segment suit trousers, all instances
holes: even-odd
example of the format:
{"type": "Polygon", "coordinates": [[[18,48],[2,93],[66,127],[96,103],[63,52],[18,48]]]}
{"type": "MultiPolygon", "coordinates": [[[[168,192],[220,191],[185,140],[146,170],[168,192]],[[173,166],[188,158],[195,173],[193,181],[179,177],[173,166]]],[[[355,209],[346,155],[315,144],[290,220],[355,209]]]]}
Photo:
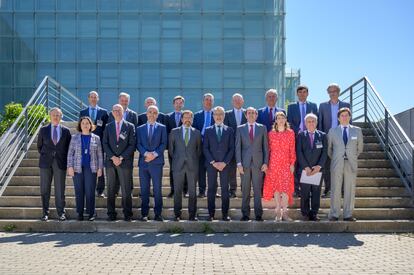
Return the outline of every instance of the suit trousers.
{"type": "Polygon", "coordinates": [[[84,211],[85,200],[86,198],[86,212],[90,215],[95,214],[95,191],[97,174],[92,172],[90,167],[82,167],[82,173],[75,173],[73,178],[75,190],[76,202],[76,207],[78,215],[83,215],[84,211]]]}
{"type": "MultiPolygon", "coordinates": [[[[104,170],[106,169],[102,169],[102,176],[98,178],[96,186],[96,191],[98,194],[102,194],[104,192],[105,188],[105,179],[104,170]]],[[[102,145],[102,152],[104,152],[103,147],[102,145]]],[[[103,159],[105,159],[105,156],[103,156],[103,159]]],[[[102,138],[101,139],[102,141],[102,138]]]]}
{"type": "Polygon", "coordinates": [[[212,166],[213,165],[208,165],[207,169],[208,181],[208,190],[207,194],[208,206],[209,215],[214,218],[216,205],[215,204],[216,196],[218,185],[217,176],[220,175],[221,197],[221,207],[223,216],[228,216],[229,204],[229,182],[228,184],[229,167],[224,167],[223,171],[219,171],[212,166]]]}
{"type": "Polygon", "coordinates": [[[234,193],[235,194],[237,190],[237,167],[235,158],[234,158],[230,161],[229,166],[229,183],[230,193],[234,193]]]}
{"type": "Polygon", "coordinates": [[[263,177],[263,173],[260,169],[253,167],[249,168],[244,168],[244,173],[241,177],[242,195],[242,215],[248,217],[250,216],[250,206],[251,188],[253,185],[254,201],[254,210],[256,218],[263,215],[262,200],[263,177]]]}
{"type": "Polygon", "coordinates": [[[139,170],[140,183],[141,193],[141,216],[148,216],[149,212],[150,191],[150,187],[151,179],[153,184],[154,204],[154,212],[156,216],[161,214],[163,205],[162,194],[162,183],[163,167],[163,163],[158,165],[150,165],[144,168],[140,167],[139,170]]]}
{"type": "Polygon", "coordinates": [[[328,156],[324,167],[323,173],[324,189],[324,194],[327,194],[331,189],[331,172],[330,167],[331,161],[329,157],[328,156]]]}
{"type": "Polygon", "coordinates": [[[305,217],[313,218],[317,216],[320,206],[320,202],[321,184],[317,186],[318,185],[314,185],[303,183],[301,183],[301,201],[300,199],[301,210],[302,216],[307,216],[305,217]]]}
{"type": "Polygon", "coordinates": [[[44,215],[49,215],[49,204],[51,189],[52,178],[54,183],[55,202],[57,213],[59,216],[65,213],[65,190],[66,170],[63,170],[58,167],[57,160],[53,158],[52,166],[49,168],[40,168],[40,185],[42,205],[44,215]]]}
{"type": "Polygon", "coordinates": [[[185,188],[185,184],[187,183],[188,193],[189,196],[188,201],[188,210],[190,219],[195,218],[197,209],[197,202],[196,185],[198,173],[197,175],[193,170],[189,169],[187,165],[184,165],[184,167],[178,171],[173,171],[174,183],[174,212],[176,217],[180,217],[182,208],[182,197],[183,189],[185,188]]]}
{"type": "Polygon", "coordinates": [[[202,152],[199,158],[199,173],[198,177],[199,193],[204,194],[205,194],[206,190],[206,175],[205,158],[202,152]]]}
{"type": "MultiPolygon", "coordinates": [[[[172,194],[173,193],[175,192],[174,177],[172,169],[172,158],[169,156],[168,155],[169,165],[170,165],[169,172],[170,186],[172,194]]],[[[188,190],[188,185],[186,177],[185,179],[182,191],[185,193],[183,194],[187,194],[188,190]]],[[[197,176],[198,178],[198,175],[197,176]]]]}
{"type": "Polygon", "coordinates": [[[116,217],[117,213],[115,209],[115,200],[117,191],[117,186],[120,186],[122,194],[122,205],[124,217],[132,217],[132,193],[131,182],[130,178],[132,174],[132,168],[127,167],[125,168],[118,166],[112,166],[106,169],[107,173],[107,215],[110,217],[116,217]]]}
{"type": "Polygon", "coordinates": [[[297,195],[301,194],[300,187],[301,189],[300,179],[302,171],[300,170],[298,162],[297,161],[295,165],[294,180],[294,190],[297,195]]]}
{"type": "Polygon", "coordinates": [[[343,215],[344,218],[352,217],[354,206],[355,201],[356,179],[357,175],[355,171],[354,173],[348,160],[344,160],[344,164],[343,167],[335,167],[335,169],[331,169],[331,194],[330,203],[331,205],[329,217],[333,217],[338,218],[340,214],[341,202],[341,197],[342,185],[344,190],[343,215]]]}

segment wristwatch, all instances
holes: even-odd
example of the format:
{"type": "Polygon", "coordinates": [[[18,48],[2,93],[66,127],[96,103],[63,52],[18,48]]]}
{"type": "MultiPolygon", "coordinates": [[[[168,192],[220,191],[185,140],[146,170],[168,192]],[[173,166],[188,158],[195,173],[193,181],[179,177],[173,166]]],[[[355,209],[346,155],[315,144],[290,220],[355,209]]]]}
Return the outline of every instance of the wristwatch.
{"type": "Polygon", "coordinates": [[[216,162],[214,160],[209,163],[212,165],[216,162]]]}

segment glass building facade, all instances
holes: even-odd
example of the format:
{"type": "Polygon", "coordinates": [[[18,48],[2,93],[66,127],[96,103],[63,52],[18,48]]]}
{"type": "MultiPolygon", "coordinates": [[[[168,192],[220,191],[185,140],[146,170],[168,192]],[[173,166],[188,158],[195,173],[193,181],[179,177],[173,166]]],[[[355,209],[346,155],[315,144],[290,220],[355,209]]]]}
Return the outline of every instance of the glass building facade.
{"type": "Polygon", "coordinates": [[[173,96],[180,94],[186,98],[186,107],[195,110],[201,109],[202,94],[210,90],[215,96],[215,104],[230,107],[232,94],[239,90],[245,97],[246,104],[258,107],[264,105],[264,91],[273,87],[282,92],[285,83],[284,0],[0,0],[0,101],[2,105],[13,100],[23,102],[28,100],[43,77],[50,75],[84,101],[89,90],[97,90],[101,96],[101,105],[108,107],[117,101],[117,94],[122,90],[131,94],[131,108],[143,112],[143,99],[151,95],[156,98],[162,111],[170,111],[173,96]]]}
{"type": "Polygon", "coordinates": [[[286,106],[290,103],[294,102],[297,100],[296,89],[300,84],[301,77],[301,73],[300,70],[296,69],[289,69],[287,68],[285,72],[285,86],[283,96],[283,102],[285,102],[285,106],[286,106]]]}

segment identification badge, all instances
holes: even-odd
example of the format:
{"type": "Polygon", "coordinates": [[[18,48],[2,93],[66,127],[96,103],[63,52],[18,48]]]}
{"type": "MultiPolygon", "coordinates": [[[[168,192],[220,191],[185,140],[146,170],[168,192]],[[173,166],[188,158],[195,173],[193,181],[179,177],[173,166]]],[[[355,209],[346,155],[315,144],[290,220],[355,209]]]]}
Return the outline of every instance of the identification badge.
{"type": "Polygon", "coordinates": [[[316,144],[316,148],[319,149],[323,148],[323,144],[316,144]]]}
{"type": "Polygon", "coordinates": [[[88,149],[85,149],[84,152],[85,155],[89,154],[88,153],[88,149]]]}
{"type": "Polygon", "coordinates": [[[125,140],[126,137],[123,133],[118,136],[123,140],[125,140]]]}
{"type": "Polygon", "coordinates": [[[351,140],[357,140],[357,136],[353,136],[352,135],[351,140]]]}
{"type": "Polygon", "coordinates": [[[103,125],[103,121],[101,120],[97,120],[97,126],[102,127],[103,125]]]}

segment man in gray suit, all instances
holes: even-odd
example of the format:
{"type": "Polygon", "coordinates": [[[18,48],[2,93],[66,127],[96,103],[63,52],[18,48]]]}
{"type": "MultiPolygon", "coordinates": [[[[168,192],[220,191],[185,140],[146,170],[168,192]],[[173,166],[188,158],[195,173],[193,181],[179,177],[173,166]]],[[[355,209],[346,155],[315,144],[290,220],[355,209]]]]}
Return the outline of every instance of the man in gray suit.
{"type": "Polygon", "coordinates": [[[341,191],[343,185],[344,187],[344,194],[343,213],[344,221],[357,221],[352,215],[354,206],[357,173],[358,167],[358,155],[363,152],[363,139],[362,130],[358,127],[350,125],[351,116],[351,112],[349,108],[340,108],[337,117],[338,117],[340,125],[330,130],[328,134],[328,154],[331,159],[331,180],[332,184],[331,189],[330,211],[329,218],[330,221],[337,221],[338,219],[341,205],[341,191]]]}
{"type": "Polygon", "coordinates": [[[236,146],[235,150],[237,166],[242,179],[242,216],[241,221],[248,221],[250,213],[250,199],[251,185],[253,185],[254,199],[254,208],[256,221],[263,221],[262,217],[263,213],[261,199],[262,195],[263,177],[263,172],[266,172],[267,168],[269,155],[268,150],[267,128],[264,125],[256,123],[258,113],[256,109],[252,107],[248,107],[246,111],[247,123],[239,126],[236,133],[236,146]]]}
{"type": "Polygon", "coordinates": [[[200,131],[192,127],[193,113],[189,110],[183,111],[181,116],[182,126],[171,130],[169,137],[169,142],[168,151],[171,158],[172,169],[174,182],[174,205],[175,221],[179,221],[181,218],[182,200],[182,194],[185,183],[187,179],[188,187],[188,194],[189,200],[188,204],[189,218],[190,221],[196,221],[197,197],[196,190],[196,186],[198,175],[199,158],[202,150],[201,139],[201,135],[200,131]]]}
{"type": "MultiPolygon", "coordinates": [[[[328,86],[327,90],[330,100],[326,102],[321,103],[319,107],[318,128],[321,132],[328,133],[330,129],[338,127],[338,123],[337,114],[340,109],[346,107],[351,108],[349,103],[345,102],[339,100],[340,88],[338,84],[333,83],[328,86]]],[[[328,198],[331,186],[330,173],[330,158],[328,158],[325,165],[326,169],[324,169],[323,174],[324,181],[325,185],[324,191],[322,196],[328,198]]]]}

